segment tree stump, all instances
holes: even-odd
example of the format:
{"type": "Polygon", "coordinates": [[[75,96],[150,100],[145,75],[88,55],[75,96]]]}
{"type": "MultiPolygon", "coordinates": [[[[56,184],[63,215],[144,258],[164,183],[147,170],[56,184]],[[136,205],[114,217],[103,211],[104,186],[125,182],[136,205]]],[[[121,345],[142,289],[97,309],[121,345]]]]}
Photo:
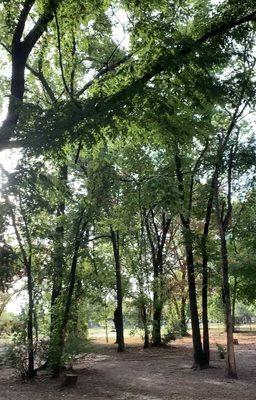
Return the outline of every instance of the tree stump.
{"type": "Polygon", "coordinates": [[[78,375],[77,375],[73,373],[69,373],[65,374],[61,387],[62,386],[63,387],[75,387],[77,383],[78,375]]]}

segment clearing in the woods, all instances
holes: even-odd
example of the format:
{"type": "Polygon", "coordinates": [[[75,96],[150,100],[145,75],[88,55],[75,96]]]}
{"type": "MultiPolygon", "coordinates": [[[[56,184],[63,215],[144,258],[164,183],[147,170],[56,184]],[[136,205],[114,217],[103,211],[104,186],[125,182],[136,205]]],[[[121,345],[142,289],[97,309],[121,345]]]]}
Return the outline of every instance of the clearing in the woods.
{"type": "Polygon", "coordinates": [[[230,400],[256,400],[255,386],[256,376],[256,332],[242,332],[234,334],[239,343],[236,347],[237,364],[239,375],[239,380],[232,380],[225,377],[225,360],[221,360],[216,349],[216,343],[225,345],[225,336],[224,332],[216,331],[211,332],[212,368],[200,371],[191,370],[192,358],[191,337],[174,341],[167,348],[153,348],[144,351],[138,338],[127,338],[128,347],[125,353],[117,353],[111,336],[109,345],[104,344],[104,339],[99,335],[94,335],[92,351],[75,362],[74,368],[78,375],[77,387],[73,389],[61,387],[61,380],[54,380],[45,373],[41,372],[34,382],[25,382],[13,377],[13,371],[2,367],[0,383],[0,400],[32,400],[63,399],[76,400],[85,399],[94,400],[98,399],[133,400],[230,400]]]}

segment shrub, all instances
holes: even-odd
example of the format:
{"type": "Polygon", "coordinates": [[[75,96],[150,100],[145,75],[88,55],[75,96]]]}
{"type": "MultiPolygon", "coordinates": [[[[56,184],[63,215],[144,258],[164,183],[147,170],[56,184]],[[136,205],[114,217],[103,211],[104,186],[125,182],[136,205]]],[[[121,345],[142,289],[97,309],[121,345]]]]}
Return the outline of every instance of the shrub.
{"type": "Polygon", "coordinates": [[[226,351],[225,347],[224,347],[221,345],[217,343],[216,342],[217,351],[220,359],[225,359],[226,353],[226,351]]]}
{"type": "Polygon", "coordinates": [[[65,343],[63,355],[63,361],[69,364],[71,369],[75,360],[75,359],[80,357],[86,353],[88,352],[89,345],[89,341],[83,338],[78,337],[74,335],[70,335],[67,339],[65,343]]]}

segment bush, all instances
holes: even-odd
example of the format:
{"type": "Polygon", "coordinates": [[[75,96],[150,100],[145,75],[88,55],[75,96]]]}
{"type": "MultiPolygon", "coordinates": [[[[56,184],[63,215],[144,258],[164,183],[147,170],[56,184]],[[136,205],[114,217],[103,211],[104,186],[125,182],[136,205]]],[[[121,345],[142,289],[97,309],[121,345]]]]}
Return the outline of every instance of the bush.
{"type": "Polygon", "coordinates": [[[176,340],[176,336],[173,332],[169,332],[165,335],[164,336],[162,341],[164,345],[167,345],[170,341],[174,341],[176,340]]]}
{"type": "Polygon", "coordinates": [[[86,353],[88,352],[89,346],[89,341],[83,338],[78,337],[74,335],[70,335],[66,341],[65,343],[63,355],[63,361],[70,364],[71,369],[75,360],[75,359],[80,357],[86,353]]]}
{"type": "Polygon", "coordinates": [[[220,359],[225,359],[226,353],[226,351],[225,347],[224,347],[221,345],[217,343],[216,342],[217,351],[220,359]]]}
{"type": "Polygon", "coordinates": [[[9,346],[5,354],[5,365],[14,368],[16,375],[20,377],[26,377],[27,375],[27,363],[28,359],[27,354],[27,350],[26,346],[22,345],[16,345],[14,344],[9,346]]]}

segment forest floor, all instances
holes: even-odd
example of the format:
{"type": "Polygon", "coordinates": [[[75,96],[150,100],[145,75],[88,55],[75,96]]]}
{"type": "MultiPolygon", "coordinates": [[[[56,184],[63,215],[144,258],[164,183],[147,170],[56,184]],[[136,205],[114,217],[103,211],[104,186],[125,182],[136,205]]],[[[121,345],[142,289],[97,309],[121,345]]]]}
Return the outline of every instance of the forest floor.
{"type": "Polygon", "coordinates": [[[256,332],[242,332],[235,334],[239,343],[236,347],[237,364],[239,379],[235,380],[227,379],[225,371],[225,360],[220,360],[216,350],[216,343],[225,344],[225,333],[214,330],[211,334],[211,345],[212,368],[206,370],[198,371],[191,369],[192,361],[191,338],[189,337],[172,342],[167,348],[142,350],[138,337],[128,340],[127,353],[117,354],[115,350],[115,346],[111,344],[107,345],[103,343],[103,338],[94,339],[92,347],[93,351],[77,361],[74,367],[78,375],[77,387],[73,389],[61,388],[61,381],[52,380],[46,373],[42,373],[32,382],[24,382],[14,376],[12,370],[1,367],[0,372],[0,400],[58,400],[62,399],[77,400],[87,399],[92,400],[106,399],[125,400],[242,400],[256,400],[256,332]]]}

